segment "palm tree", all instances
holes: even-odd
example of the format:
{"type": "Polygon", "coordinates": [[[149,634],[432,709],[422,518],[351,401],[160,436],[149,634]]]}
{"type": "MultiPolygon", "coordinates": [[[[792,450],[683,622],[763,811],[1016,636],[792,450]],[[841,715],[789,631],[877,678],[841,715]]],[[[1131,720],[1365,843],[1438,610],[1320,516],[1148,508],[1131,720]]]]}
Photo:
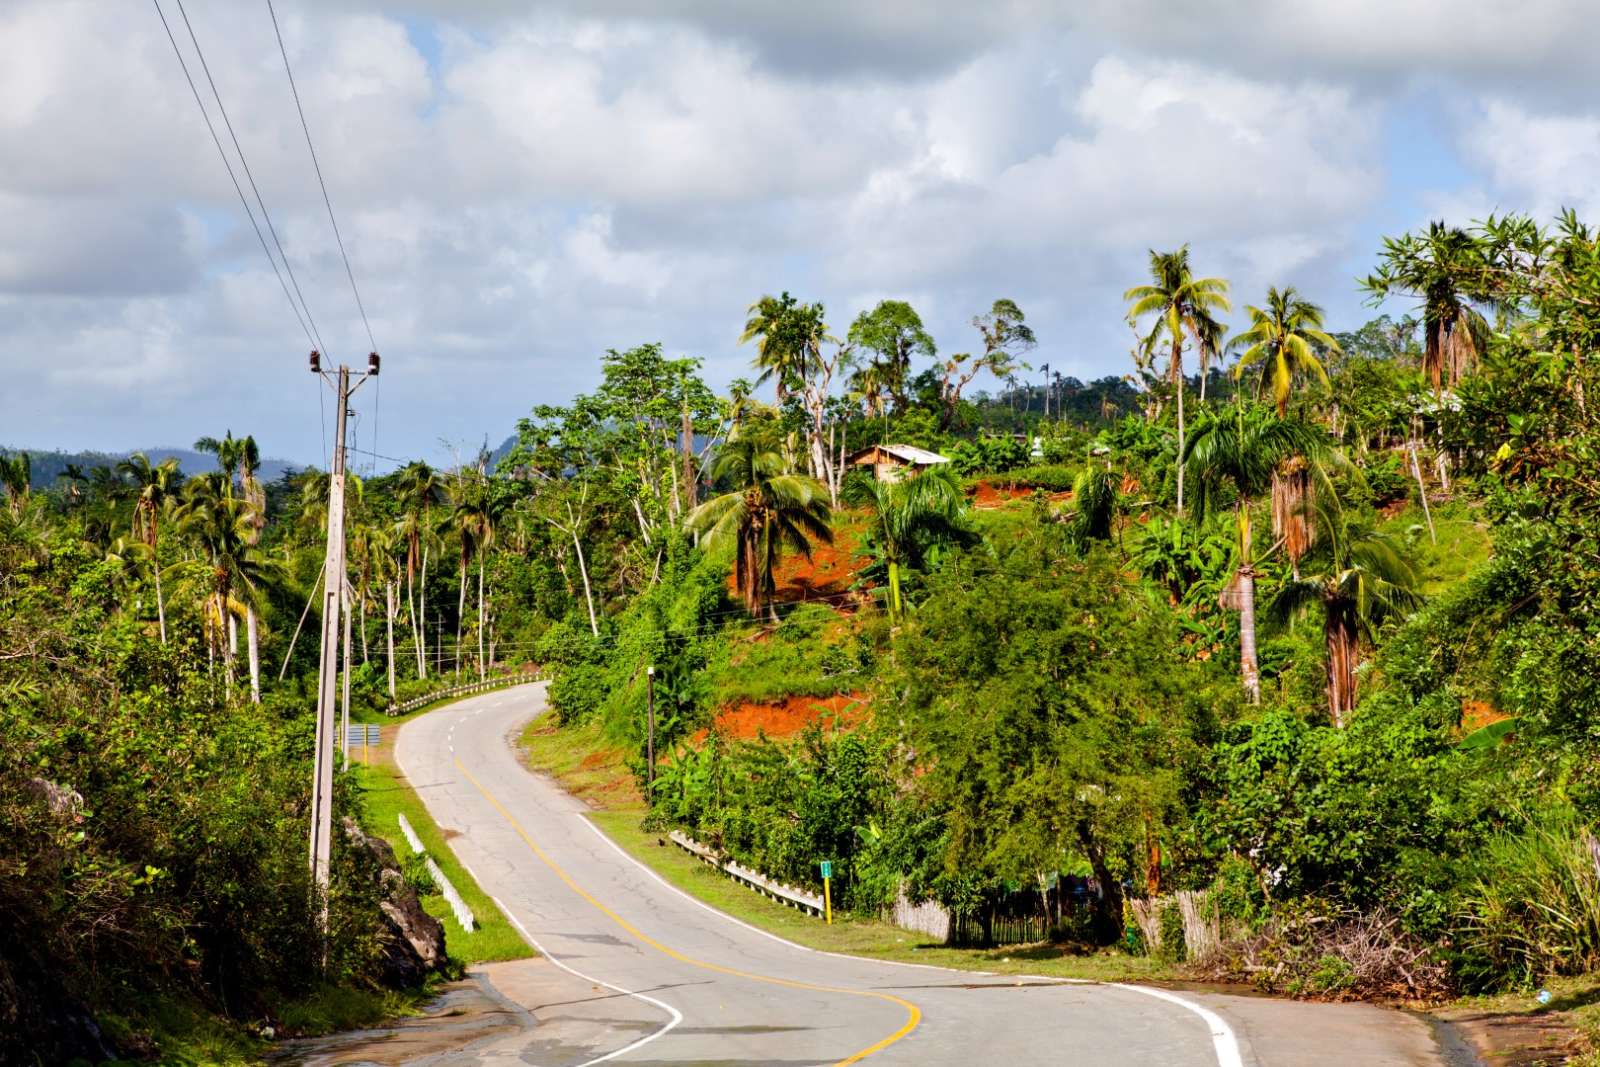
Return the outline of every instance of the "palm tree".
{"type": "Polygon", "coordinates": [[[897,482],[858,479],[848,484],[846,499],[870,511],[873,517],[873,538],[876,554],[888,567],[890,619],[897,622],[903,617],[904,607],[901,589],[901,567],[919,560],[928,541],[949,540],[957,533],[966,509],[965,497],[954,474],[941,465],[897,482]]]}
{"type": "Polygon", "coordinates": [[[9,509],[14,516],[19,513],[29,497],[31,486],[31,460],[28,452],[20,451],[10,456],[0,456],[0,482],[6,489],[9,509]]]}
{"type": "Polygon", "coordinates": [[[753,364],[762,371],[757,384],[774,379],[777,402],[781,405],[797,387],[802,387],[821,358],[821,345],[829,340],[822,304],[800,304],[788,291],[778,297],[764,295],[749,306],[747,320],[739,338],[741,344],[756,340],[758,352],[753,364]]]}
{"type": "Polygon", "coordinates": [[[1235,580],[1225,595],[1240,612],[1240,660],[1243,685],[1252,703],[1261,701],[1255,625],[1255,573],[1252,546],[1251,505],[1269,487],[1274,473],[1285,460],[1298,456],[1315,461],[1329,450],[1324,435],[1304,422],[1271,418],[1265,411],[1235,403],[1233,412],[1207,417],[1189,440],[1185,459],[1196,466],[1194,518],[1200,525],[1219,502],[1219,493],[1229,485],[1235,492],[1236,539],[1235,580]]]}
{"type": "MultiPolygon", "coordinates": [[[[189,481],[178,514],[179,528],[194,539],[208,555],[212,577],[206,612],[208,633],[213,649],[219,642],[222,648],[226,680],[231,690],[233,676],[234,650],[225,629],[241,601],[252,603],[266,574],[265,561],[251,541],[253,531],[250,505],[225,490],[229,475],[218,471],[189,481]]],[[[258,688],[251,696],[259,702],[258,688]]]]}
{"type": "Polygon", "coordinates": [[[1336,355],[1342,351],[1339,345],[1323,328],[1323,309],[1301,298],[1293,287],[1269,287],[1265,308],[1246,305],[1251,321],[1249,328],[1232,339],[1227,347],[1241,352],[1233,373],[1237,379],[1249,368],[1260,364],[1263,385],[1270,384],[1279,418],[1286,417],[1288,402],[1295,380],[1313,374],[1327,386],[1327,374],[1315,351],[1316,346],[1336,355]]]}
{"type": "Polygon", "coordinates": [[[1230,310],[1227,281],[1219,278],[1194,278],[1190,264],[1187,244],[1174,252],[1149,252],[1152,284],[1132,287],[1125,292],[1124,299],[1132,302],[1128,317],[1133,322],[1149,314],[1156,315],[1151,328],[1139,343],[1146,357],[1152,355],[1164,335],[1170,345],[1169,378],[1176,392],[1178,429],[1177,511],[1182,514],[1184,507],[1185,458],[1187,451],[1185,432],[1183,350],[1186,339],[1194,341],[1203,384],[1209,359],[1216,354],[1224,330],[1213,313],[1230,310]]]}
{"type": "Polygon", "coordinates": [[[1068,520],[1067,535],[1074,547],[1082,553],[1093,540],[1110,541],[1116,532],[1118,518],[1122,515],[1125,506],[1121,492],[1121,477],[1108,466],[1096,467],[1091,464],[1075,477],[1072,492],[1073,510],[1068,520]]]}
{"type": "Polygon", "coordinates": [[[1355,706],[1363,642],[1370,642],[1378,626],[1389,617],[1409,611],[1421,602],[1417,573],[1392,538],[1348,517],[1332,500],[1318,506],[1316,520],[1322,534],[1319,549],[1307,558],[1316,571],[1288,582],[1268,605],[1268,618],[1281,625],[1311,611],[1321,612],[1326,648],[1327,692],[1330,714],[1335,725],[1341,727],[1355,706]]]}
{"type": "Polygon", "coordinates": [[[1489,272],[1480,242],[1466,231],[1438,221],[1430,223],[1426,234],[1385,239],[1384,264],[1363,285],[1378,300],[1396,291],[1414,295],[1421,300],[1425,340],[1421,367],[1438,394],[1447,388],[1453,392],[1461,377],[1479,361],[1489,334],[1488,322],[1472,305],[1489,302],[1493,295],[1483,280],[1489,272]]]}
{"type": "Polygon", "coordinates": [[[758,615],[763,604],[770,608],[775,588],[774,572],[786,549],[810,558],[810,538],[831,544],[832,536],[827,490],[812,478],[787,472],[781,454],[746,436],[730,441],[720,452],[713,469],[713,480],[734,486],[730,491],[700,504],[688,518],[687,526],[711,550],[727,545],[735,546],[735,577],[744,603],[751,616],[758,615]]]}
{"type": "Polygon", "coordinates": [[[440,484],[436,472],[424,461],[414,461],[399,472],[396,478],[396,493],[401,511],[395,530],[403,541],[407,587],[407,606],[412,625],[419,678],[426,678],[426,644],[423,620],[426,612],[426,578],[429,553],[432,543],[432,507],[439,500],[440,484]],[[421,599],[414,599],[413,585],[415,579],[421,599]]]}
{"type": "Polygon", "coordinates": [[[136,493],[133,532],[148,548],[154,576],[160,642],[166,644],[166,627],[158,548],[161,515],[178,480],[178,463],[171,457],[159,464],[152,464],[145,453],[135,452],[118,465],[119,472],[132,481],[136,493]]]}

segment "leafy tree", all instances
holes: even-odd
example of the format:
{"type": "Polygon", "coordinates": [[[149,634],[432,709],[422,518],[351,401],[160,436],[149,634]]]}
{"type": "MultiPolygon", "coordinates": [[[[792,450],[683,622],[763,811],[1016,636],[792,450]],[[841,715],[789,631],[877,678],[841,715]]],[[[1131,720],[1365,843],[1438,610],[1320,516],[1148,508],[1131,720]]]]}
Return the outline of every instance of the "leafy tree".
{"type": "Polygon", "coordinates": [[[714,469],[714,481],[732,486],[729,492],[704,502],[690,516],[687,525],[710,551],[731,545],[734,549],[736,582],[747,611],[754,617],[764,605],[776,617],[770,601],[775,589],[774,572],[785,551],[795,551],[809,559],[811,539],[831,543],[830,511],[824,488],[810,478],[787,472],[781,455],[748,438],[735,438],[720,450],[714,469]]]}
{"type": "Polygon", "coordinates": [[[0,456],[0,482],[7,491],[8,505],[13,515],[17,514],[26,503],[31,489],[31,462],[28,452],[20,451],[8,456],[0,456]]]}
{"type": "Polygon", "coordinates": [[[395,527],[404,551],[408,616],[411,620],[419,679],[427,677],[427,649],[425,632],[427,563],[433,538],[432,510],[441,499],[442,485],[435,471],[424,461],[414,461],[400,471],[396,479],[396,495],[400,513],[395,527]]]}
{"type": "Polygon", "coordinates": [[[1129,320],[1134,322],[1148,315],[1154,316],[1150,330],[1141,338],[1138,348],[1146,360],[1152,358],[1163,336],[1170,345],[1168,378],[1176,393],[1178,433],[1177,509],[1181,515],[1184,509],[1184,475],[1187,452],[1185,437],[1183,351],[1186,341],[1192,340],[1199,360],[1203,386],[1208,360],[1218,353],[1224,329],[1214,316],[1216,312],[1229,310],[1228,283],[1220,278],[1194,278],[1190,264],[1187,244],[1172,252],[1149,252],[1152,284],[1132,287],[1124,293],[1124,299],[1130,301],[1129,320]]]}
{"type": "Polygon", "coordinates": [[[1037,343],[1033,330],[1026,323],[1024,314],[1015,302],[1007,298],[996,299],[988,314],[973,317],[972,323],[983,338],[983,353],[975,359],[968,353],[955,354],[942,364],[939,384],[940,430],[948,430],[952,424],[960,404],[962,391],[980,372],[987,371],[1000,380],[1012,376],[1019,367],[1021,353],[1032,349],[1037,343]]]}
{"type": "Polygon", "coordinates": [[[905,410],[907,401],[906,388],[911,375],[913,357],[933,359],[936,355],[936,345],[913,307],[904,301],[884,300],[873,308],[858,315],[848,330],[848,342],[872,354],[870,375],[863,378],[894,399],[896,413],[905,410]]]}
{"type": "Polygon", "coordinates": [[[1222,491],[1230,487],[1235,495],[1236,547],[1235,578],[1228,597],[1240,613],[1240,669],[1244,688],[1252,704],[1261,701],[1255,622],[1255,580],[1251,512],[1252,502],[1267,490],[1279,465],[1294,457],[1316,460],[1329,451],[1322,433],[1301,422],[1274,418],[1260,409],[1236,404],[1232,411],[1206,417],[1189,442],[1185,459],[1195,467],[1194,516],[1200,523],[1223,502],[1222,491]]]}

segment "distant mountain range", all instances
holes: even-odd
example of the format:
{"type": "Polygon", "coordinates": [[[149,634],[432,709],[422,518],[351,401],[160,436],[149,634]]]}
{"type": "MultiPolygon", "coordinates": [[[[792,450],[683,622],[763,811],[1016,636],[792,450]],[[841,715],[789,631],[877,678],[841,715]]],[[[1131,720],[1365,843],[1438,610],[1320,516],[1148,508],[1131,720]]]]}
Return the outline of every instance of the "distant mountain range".
{"type": "MultiPolygon", "coordinates": [[[[86,471],[95,466],[114,466],[135,452],[144,452],[154,464],[174,457],[185,474],[195,474],[217,470],[215,456],[185,448],[153,447],[114,453],[91,451],[74,452],[46,451],[0,446],[0,453],[11,454],[26,451],[31,459],[31,481],[39,489],[50,488],[71,463],[86,471]]],[[[279,459],[266,458],[262,461],[259,476],[263,482],[275,482],[287,472],[304,469],[305,465],[279,459]]]]}

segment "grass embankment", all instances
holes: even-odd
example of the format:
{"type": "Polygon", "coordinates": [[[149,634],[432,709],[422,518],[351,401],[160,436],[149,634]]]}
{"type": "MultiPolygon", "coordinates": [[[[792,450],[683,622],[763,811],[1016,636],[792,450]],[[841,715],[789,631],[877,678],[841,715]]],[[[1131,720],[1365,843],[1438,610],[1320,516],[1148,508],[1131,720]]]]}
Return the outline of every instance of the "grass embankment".
{"type": "Polygon", "coordinates": [[[393,765],[386,746],[372,764],[356,768],[371,827],[391,844],[402,861],[413,854],[398,825],[398,815],[404,814],[427,851],[467,903],[477,922],[477,928],[470,933],[461,927],[443,896],[436,892],[420,896],[425,911],[444,922],[449,956],[466,964],[524,958],[534,954],[499,909],[465,869],[449,847],[445,833],[435,823],[413,789],[393,765]]]}
{"type": "Polygon", "coordinates": [[[598,722],[557,730],[553,717],[546,716],[529,723],[521,739],[524,757],[530,768],[552,775],[562,786],[597,809],[589,816],[613,841],[676,888],[737,919],[810,948],[873,958],[1010,974],[1033,974],[1107,981],[1144,980],[1177,977],[1155,960],[1113,952],[1079,955],[1052,945],[1015,946],[992,949],[954,949],[884,922],[837,913],[833,925],[766,898],[732,880],[669,842],[664,834],[640,829],[644,809],[621,750],[607,742],[598,722]]]}

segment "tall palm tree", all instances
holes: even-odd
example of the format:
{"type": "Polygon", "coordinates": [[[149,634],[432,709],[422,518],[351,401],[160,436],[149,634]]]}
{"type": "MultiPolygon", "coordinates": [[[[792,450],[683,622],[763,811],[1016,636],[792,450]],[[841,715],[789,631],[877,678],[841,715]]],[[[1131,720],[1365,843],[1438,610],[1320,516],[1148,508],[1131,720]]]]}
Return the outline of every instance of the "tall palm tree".
{"type": "Polygon", "coordinates": [[[165,612],[158,552],[161,516],[178,481],[178,462],[171,457],[159,464],[152,464],[145,452],[135,452],[118,465],[118,470],[134,484],[135,502],[133,533],[148,548],[154,576],[160,642],[166,644],[165,612]]]}
{"type": "Polygon", "coordinates": [[[747,320],[739,338],[740,344],[756,341],[758,352],[753,364],[762,371],[757,383],[774,379],[777,402],[782,404],[792,392],[802,388],[821,359],[821,346],[829,340],[822,304],[802,304],[787,291],[779,297],[764,295],[749,306],[747,320]]]}
{"type": "Polygon", "coordinates": [[[1315,351],[1317,347],[1336,355],[1343,350],[1323,328],[1323,309],[1302,298],[1293,287],[1269,287],[1265,307],[1245,306],[1251,321],[1248,329],[1232,338],[1227,347],[1241,353],[1232,373],[1240,379],[1249,368],[1260,365],[1263,386],[1270,385],[1278,415],[1285,418],[1289,398],[1296,380],[1313,375],[1327,385],[1327,374],[1315,351]]]}
{"type": "Polygon", "coordinates": [[[1270,485],[1274,473],[1283,462],[1297,456],[1317,461],[1329,451],[1325,435],[1304,422],[1273,418],[1266,411],[1236,403],[1232,411],[1206,417],[1189,440],[1185,459],[1195,466],[1194,518],[1200,524],[1220,501],[1223,488],[1231,487],[1235,493],[1236,546],[1234,582],[1225,596],[1240,613],[1240,660],[1242,683],[1252,703],[1260,703],[1260,686],[1255,619],[1255,572],[1252,541],[1251,505],[1270,485]]]}
{"type": "Polygon", "coordinates": [[[1182,514],[1185,504],[1185,472],[1187,449],[1185,437],[1184,377],[1182,358],[1185,341],[1192,341],[1195,347],[1203,384],[1209,360],[1216,355],[1224,331],[1214,313],[1229,310],[1228,283],[1220,278],[1195,278],[1192,272],[1187,244],[1175,251],[1161,253],[1151,250],[1149,254],[1152,283],[1129,288],[1123,298],[1131,302],[1128,317],[1132,321],[1154,314],[1152,326],[1139,342],[1146,356],[1152,355],[1164,336],[1170,347],[1168,376],[1176,392],[1178,431],[1177,511],[1182,514]]]}
{"type": "Polygon", "coordinates": [[[1409,611],[1421,602],[1418,575],[1392,538],[1346,515],[1333,500],[1324,500],[1317,509],[1316,521],[1321,530],[1320,548],[1307,558],[1314,572],[1287,582],[1268,606],[1268,618],[1280,625],[1309,612],[1320,613],[1324,631],[1329,712],[1335,725],[1342,727],[1356,703],[1358,675],[1364,641],[1369,643],[1377,627],[1389,617],[1409,611]]]}
{"type": "MultiPolygon", "coordinates": [[[[254,601],[267,573],[266,561],[251,542],[252,528],[249,504],[225,490],[229,475],[218,472],[195,478],[186,485],[182,504],[178,510],[179,528],[205,550],[211,567],[210,593],[206,609],[208,634],[213,647],[221,646],[227,685],[231,688],[235,656],[232,643],[227,639],[227,621],[244,603],[254,601]]],[[[259,692],[252,692],[253,699],[259,700],[259,692]]]]}
{"type": "Polygon", "coordinates": [[[1493,294],[1488,279],[1492,273],[1480,242],[1468,231],[1437,221],[1430,223],[1425,233],[1386,239],[1383,265],[1362,284],[1378,300],[1394,292],[1410,293],[1421,301],[1425,340],[1421,366],[1437,393],[1454,389],[1462,376],[1478,363],[1489,335],[1489,324],[1474,305],[1492,302],[1493,294]]]}
{"type": "Polygon", "coordinates": [[[412,625],[419,678],[426,678],[426,644],[424,619],[426,611],[426,578],[429,553],[433,540],[432,508],[439,501],[441,488],[437,473],[424,461],[414,461],[401,470],[396,478],[396,493],[401,513],[395,528],[403,543],[407,586],[407,607],[412,625]],[[421,599],[414,598],[413,583],[415,579],[421,599]]]}
{"type": "Polygon", "coordinates": [[[939,466],[897,482],[854,480],[847,485],[846,500],[871,512],[873,518],[872,537],[877,556],[887,565],[890,617],[896,623],[903,617],[904,606],[901,588],[901,570],[904,565],[915,562],[930,541],[949,540],[957,534],[966,509],[965,497],[955,476],[946,466],[939,466]]]}
{"type": "Polygon", "coordinates": [[[735,549],[735,577],[747,611],[755,617],[765,604],[776,618],[770,602],[775,590],[774,572],[785,551],[792,550],[810,559],[810,539],[831,543],[832,537],[827,489],[813,479],[788,472],[780,453],[749,437],[735,438],[721,449],[713,469],[713,480],[732,485],[731,491],[704,502],[689,515],[686,526],[710,549],[732,544],[735,549]]]}

